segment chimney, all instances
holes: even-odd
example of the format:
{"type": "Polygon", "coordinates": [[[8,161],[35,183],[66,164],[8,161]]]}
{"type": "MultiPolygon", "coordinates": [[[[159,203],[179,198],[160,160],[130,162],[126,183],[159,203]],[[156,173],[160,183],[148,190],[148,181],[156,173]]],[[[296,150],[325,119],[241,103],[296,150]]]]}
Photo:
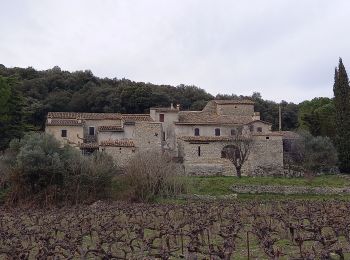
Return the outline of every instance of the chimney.
{"type": "Polygon", "coordinates": [[[173,103],[171,103],[170,108],[172,111],[174,108],[173,103]]]}
{"type": "Polygon", "coordinates": [[[180,104],[177,104],[176,107],[177,110],[180,110],[180,104]]]}

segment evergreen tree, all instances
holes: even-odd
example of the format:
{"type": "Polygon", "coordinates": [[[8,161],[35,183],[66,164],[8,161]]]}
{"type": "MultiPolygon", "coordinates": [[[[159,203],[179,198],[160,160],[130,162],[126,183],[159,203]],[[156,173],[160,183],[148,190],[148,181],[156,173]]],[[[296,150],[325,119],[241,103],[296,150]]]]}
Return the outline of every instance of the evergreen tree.
{"type": "Polygon", "coordinates": [[[338,153],[340,170],[343,172],[350,173],[350,89],[348,77],[344,66],[341,57],[339,60],[339,66],[335,70],[334,85],[333,89],[334,93],[334,98],[336,126],[336,136],[335,141],[338,153]]]}
{"type": "Polygon", "coordinates": [[[19,92],[16,88],[17,81],[13,78],[3,77],[0,76],[0,151],[6,149],[11,139],[18,138],[22,136],[25,129],[23,121],[23,100],[19,92]]]}

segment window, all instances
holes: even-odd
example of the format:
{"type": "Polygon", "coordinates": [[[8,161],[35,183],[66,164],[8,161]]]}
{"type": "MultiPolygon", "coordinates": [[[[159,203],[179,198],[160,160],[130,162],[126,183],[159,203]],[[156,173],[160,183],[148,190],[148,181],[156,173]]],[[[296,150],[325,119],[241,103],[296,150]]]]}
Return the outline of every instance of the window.
{"type": "Polygon", "coordinates": [[[95,127],[89,127],[89,135],[95,135],[95,127]]]}
{"type": "Polygon", "coordinates": [[[198,146],[198,152],[197,150],[198,154],[198,157],[202,156],[201,155],[201,148],[202,147],[198,146]]]}
{"type": "Polygon", "coordinates": [[[194,130],[194,134],[195,136],[199,136],[200,135],[200,131],[199,128],[195,128],[194,130]]]}
{"type": "Polygon", "coordinates": [[[254,131],[254,127],[255,126],[251,125],[249,127],[250,132],[253,132],[254,131]]]}
{"type": "Polygon", "coordinates": [[[61,130],[61,137],[67,137],[67,130],[61,130]]]}
{"type": "Polygon", "coordinates": [[[270,139],[269,138],[267,135],[266,139],[270,139]]]}
{"type": "Polygon", "coordinates": [[[257,127],[257,132],[262,132],[262,127],[257,127]]]}
{"type": "Polygon", "coordinates": [[[159,114],[159,120],[160,122],[164,122],[164,114],[159,114]]]}
{"type": "Polygon", "coordinates": [[[216,128],[215,131],[215,136],[220,136],[220,128],[216,128]]]}
{"type": "Polygon", "coordinates": [[[237,135],[236,134],[236,130],[235,129],[231,129],[231,136],[237,135]]]}
{"type": "Polygon", "coordinates": [[[165,141],[166,140],[166,136],[165,132],[162,132],[162,140],[165,141]]]}

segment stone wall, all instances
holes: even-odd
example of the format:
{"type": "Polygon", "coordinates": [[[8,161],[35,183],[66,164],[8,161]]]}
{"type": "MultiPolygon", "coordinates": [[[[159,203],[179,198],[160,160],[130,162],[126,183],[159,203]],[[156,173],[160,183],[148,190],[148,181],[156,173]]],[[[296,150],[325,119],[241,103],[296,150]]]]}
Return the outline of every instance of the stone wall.
{"type": "MultiPolygon", "coordinates": [[[[125,167],[131,158],[138,155],[136,154],[141,151],[147,150],[151,151],[156,150],[161,151],[161,140],[162,126],[160,123],[148,122],[135,122],[135,126],[125,126],[129,129],[122,135],[129,137],[134,143],[135,147],[118,147],[110,146],[102,147],[102,151],[104,151],[112,156],[116,164],[121,167],[125,167]]],[[[110,133],[100,133],[102,138],[106,138],[110,137],[114,140],[117,134],[110,133]]]]}
{"type": "Polygon", "coordinates": [[[131,159],[135,156],[136,152],[136,149],[133,147],[112,147],[108,146],[106,147],[102,147],[102,151],[106,152],[107,153],[112,156],[115,164],[120,167],[125,167],[129,161],[131,159]]]}
{"type": "Polygon", "coordinates": [[[249,158],[250,170],[251,170],[248,175],[256,176],[257,175],[275,175],[273,176],[283,175],[283,150],[282,137],[278,136],[261,135],[261,136],[254,136],[254,142],[252,146],[249,158]]]}
{"type": "Polygon", "coordinates": [[[162,124],[157,122],[135,122],[135,126],[133,138],[134,143],[136,148],[140,150],[152,150],[156,149],[160,150],[162,147],[162,124]]]}
{"type": "MultiPolygon", "coordinates": [[[[203,143],[187,142],[180,139],[178,140],[179,148],[179,156],[184,159],[184,165],[186,174],[195,175],[236,175],[236,170],[232,163],[227,159],[221,158],[221,153],[224,147],[233,143],[228,141],[212,142],[203,143]]],[[[283,175],[283,157],[282,136],[269,136],[269,140],[264,136],[254,136],[251,151],[247,160],[244,164],[242,170],[242,175],[261,175],[261,171],[266,171],[266,175],[283,175]]]]}
{"type": "Polygon", "coordinates": [[[150,111],[150,115],[153,120],[157,122],[159,122],[159,117],[160,114],[164,114],[164,122],[160,122],[162,125],[163,130],[165,135],[165,148],[172,150],[177,150],[176,143],[175,131],[174,126],[174,122],[178,122],[178,114],[179,110],[176,109],[170,110],[165,109],[163,112],[162,110],[158,111],[157,109],[151,109],[150,111]]]}
{"type": "Polygon", "coordinates": [[[262,133],[267,133],[271,131],[271,125],[263,122],[261,121],[256,121],[250,124],[254,125],[253,126],[253,130],[254,128],[253,132],[256,133],[257,133],[257,128],[260,127],[261,127],[262,131],[262,133]]]}
{"type": "Polygon", "coordinates": [[[134,137],[135,133],[135,125],[124,125],[123,127],[124,131],[119,132],[107,131],[98,132],[97,138],[98,136],[98,142],[100,143],[103,141],[114,140],[127,139],[131,139],[134,137]]]}
{"type": "Polygon", "coordinates": [[[288,186],[266,185],[234,185],[230,188],[233,192],[242,193],[258,194],[261,193],[286,194],[317,194],[322,195],[322,194],[326,195],[333,194],[350,194],[350,187],[339,188],[327,187],[317,187],[295,186],[288,186]]]}
{"type": "MultiPolygon", "coordinates": [[[[197,125],[193,124],[195,125],[175,125],[175,132],[176,136],[194,136],[194,132],[197,127],[198,127],[200,136],[215,136],[215,129],[218,128],[220,129],[220,135],[223,136],[231,136],[231,130],[234,129],[237,133],[238,131],[238,127],[241,127],[236,125],[235,126],[223,125],[220,124],[216,125],[197,125]]],[[[250,132],[250,128],[247,124],[243,126],[246,132],[252,133],[258,133],[257,131],[258,127],[262,127],[262,133],[271,133],[271,125],[265,123],[260,121],[257,121],[251,124],[253,125],[253,130],[254,131],[250,132]]]]}
{"type": "Polygon", "coordinates": [[[55,126],[47,125],[45,128],[45,132],[52,135],[63,144],[67,144],[67,143],[75,147],[77,147],[79,143],[83,143],[83,140],[78,137],[83,138],[83,126],[55,126]],[[61,131],[63,130],[67,130],[67,137],[61,137],[61,131]]]}
{"type": "Polygon", "coordinates": [[[227,159],[221,158],[221,152],[224,146],[228,144],[228,142],[221,142],[197,143],[191,143],[179,140],[179,145],[181,148],[181,152],[180,156],[184,158],[184,165],[186,174],[193,175],[235,175],[236,171],[231,162],[227,159]],[[200,149],[200,157],[198,154],[198,149],[200,149]]]}

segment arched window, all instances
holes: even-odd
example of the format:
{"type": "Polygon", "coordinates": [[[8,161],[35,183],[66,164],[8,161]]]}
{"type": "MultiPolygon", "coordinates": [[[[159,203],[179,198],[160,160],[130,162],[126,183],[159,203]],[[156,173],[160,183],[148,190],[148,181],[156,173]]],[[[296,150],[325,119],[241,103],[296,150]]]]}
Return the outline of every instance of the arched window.
{"type": "Polygon", "coordinates": [[[215,136],[220,136],[220,128],[216,128],[215,131],[215,136]]]}
{"type": "Polygon", "coordinates": [[[194,134],[195,136],[199,136],[200,135],[200,131],[199,128],[195,128],[194,130],[194,134]]]}
{"type": "Polygon", "coordinates": [[[236,129],[231,129],[231,136],[235,136],[236,134],[236,129]]]}

